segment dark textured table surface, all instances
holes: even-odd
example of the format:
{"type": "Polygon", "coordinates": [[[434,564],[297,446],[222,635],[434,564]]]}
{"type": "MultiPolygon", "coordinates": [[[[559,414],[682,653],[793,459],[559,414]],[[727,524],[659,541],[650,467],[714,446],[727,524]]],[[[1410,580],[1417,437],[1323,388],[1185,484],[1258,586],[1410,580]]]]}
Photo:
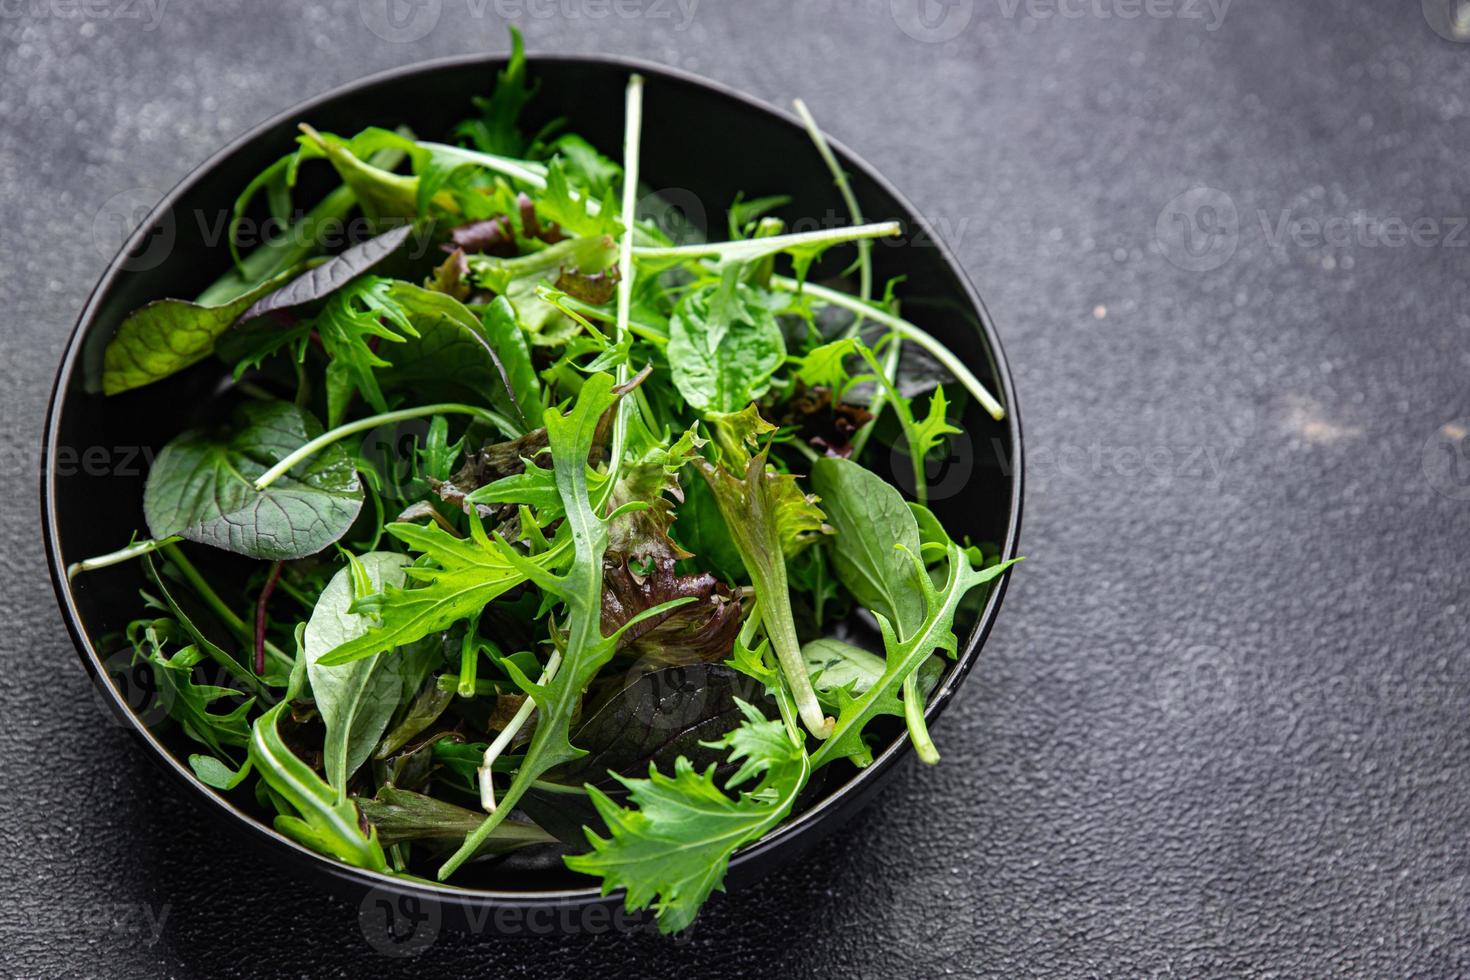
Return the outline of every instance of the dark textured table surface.
{"type": "Polygon", "coordinates": [[[948,0],[619,0],[428,0],[390,23],[381,0],[267,4],[257,0],[0,0],[0,391],[6,614],[0,642],[0,971],[6,977],[711,976],[1449,976],[1470,973],[1470,575],[1470,383],[1470,47],[1437,36],[1414,0],[948,0]],[[96,708],[45,581],[35,490],[43,404],[70,325],[118,241],[113,215],[156,198],[227,139],[303,98],[377,70],[445,54],[506,49],[506,18],[520,21],[533,49],[623,53],[691,69],[781,104],[801,94],[829,130],[889,175],[951,244],[989,302],[1015,369],[1029,444],[1026,553],[982,662],[936,731],[943,765],[905,771],[866,814],[790,872],[714,902],[689,939],[674,945],[640,933],[554,940],[445,936],[415,961],[384,959],[362,939],[356,909],[248,858],[96,708]]]}

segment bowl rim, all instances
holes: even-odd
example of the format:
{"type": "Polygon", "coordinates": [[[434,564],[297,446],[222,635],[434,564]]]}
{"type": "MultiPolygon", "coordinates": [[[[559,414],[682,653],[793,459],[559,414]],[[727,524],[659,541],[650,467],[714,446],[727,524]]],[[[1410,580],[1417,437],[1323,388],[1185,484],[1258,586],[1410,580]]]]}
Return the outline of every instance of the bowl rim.
{"type": "MultiPolygon", "coordinates": [[[[443,71],[478,66],[496,70],[507,62],[508,54],[469,54],[428,59],[374,73],[340,84],[278,112],[250,127],[193,167],[151,210],[110,261],[88,297],[69,336],[48,403],[41,455],[40,489],[43,536],[50,575],[62,615],[82,663],[115,712],[149,748],[157,761],[191,789],[201,804],[281,858],[291,850],[315,872],[341,885],[476,907],[561,908],[605,900],[599,886],[533,891],[506,891],[400,878],[344,864],[295,842],[198,780],[133,713],[116,689],[84,625],[65,571],[55,506],[57,441],[68,388],[102,301],[122,272],[126,257],[144,241],[154,224],[205,176],[240,149],[328,104],[370,87],[443,71]]],[[[929,240],[958,283],[964,299],[976,317],[998,384],[1012,446],[1008,527],[1000,559],[1016,558],[1021,527],[1024,472],[1022,433],[1012,375],[990,313],[946,241],[936,235],[929,240]]],[[[816,830],[828,818],[840,824],[839,810],[846,801],[878,787],[884,774],[914,753],[909,738],[898,738],[818,803],[737,852],[730,859],[727,875],[778,850],[795,839],[816,830]]],[[[528,65],[549,62],[604,65],[701,89],[804,130],[802,123],[794,114],[726,84],[682,69],[621,55],[533,51],[526,54],[528,65]]],[[[1007,571],[996,582],[957,659],[931,698],[924,716],[933,723],[969,673],[992,628],[1011,576],[1007,571]]],[[[840,141],[828,136],[829,145],[847,168],[861,172],[917,220],[924,217],[886,177],[840,141]]]]}

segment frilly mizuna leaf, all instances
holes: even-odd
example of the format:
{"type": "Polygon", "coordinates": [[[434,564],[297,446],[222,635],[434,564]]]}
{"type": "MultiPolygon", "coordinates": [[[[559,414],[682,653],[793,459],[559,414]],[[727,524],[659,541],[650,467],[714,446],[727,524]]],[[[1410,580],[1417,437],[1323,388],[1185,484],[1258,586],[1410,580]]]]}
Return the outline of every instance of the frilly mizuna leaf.
{"type": "Polygon", "coordinates": [[[655,906],[660,929],[668,934],[686,929],[711,892],[721,887],[730,856],[740,845],[759,838],[785,818],[810,773],[810,763],[804,750],[790,739],[782,722],[766,720],[755,708],[741,702],[746,721],[712,746],[729,749],[729,759],[740,767],[725,785],[732,790],[758,778],[757,784],[733,799],[715,785],[715,765],[698,773],[686,757],[678,758],[672,778],[650,767],[648,779],[620,778],[636,808],[621,808],[595,786],[587,788],[611,835],[606,839],[588,830],[592,852],[564,859],[571,869],[603,878],[603,895],[621,886],[627,890],[626,905],[629,910],[655,906]]]}

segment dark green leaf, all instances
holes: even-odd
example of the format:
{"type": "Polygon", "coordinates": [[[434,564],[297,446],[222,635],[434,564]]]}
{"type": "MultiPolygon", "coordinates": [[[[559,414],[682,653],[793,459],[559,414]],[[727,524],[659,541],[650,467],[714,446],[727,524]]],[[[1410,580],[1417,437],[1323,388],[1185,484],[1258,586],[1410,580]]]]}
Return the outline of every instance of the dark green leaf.
{"type": "Polygon", "coordinates": [[[412,225],[403,225],[362,242],[300,275],[286,284],[255,301],[240,317],[242,321],[325,298],[376,265],[397,250],[413,231],[412,225]]]}
{"type": "Polygon", "coordinates": [[[219,435],[191,429],[165,446],[150,471],[144,495],[144,511],[153,537],[161,538],[173,535],[256,558],[287,561],[315,554],[345,535],[361,509],[364,494],[349,456],[336,444],[299,465],[263,491],[254,490],[253,482],[274,464],[321,432],[318,422],[292,404],[281,402],[251,402],[238,409],[232,429],[219,435]]]}

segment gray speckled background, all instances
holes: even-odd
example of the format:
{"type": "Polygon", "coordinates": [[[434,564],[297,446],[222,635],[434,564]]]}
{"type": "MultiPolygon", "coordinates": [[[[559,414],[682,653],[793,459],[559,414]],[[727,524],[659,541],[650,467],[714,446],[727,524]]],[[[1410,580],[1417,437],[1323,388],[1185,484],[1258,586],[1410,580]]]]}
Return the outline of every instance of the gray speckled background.
{"type": "Polygon", "coordinates": [[[623,0],[421,0],[439,20],[418,40],[385,41],[384,0],[317,3],[0,0],[0,342],[6,624],[0,642],[0,974],[17,977],[528,976],[1448,976],[1470,972],[1470,682],[1466,534],[1470,529],[1470,193],[1470,47],[1435,36],[1415,1],[1065,0],[1006,0],[623,0]],[[982,663],[936,732],[944,764],[903,773],[872,809],[791,872],[715,902],[688,940],[673,946],[643,935],[507,940],[445,936],[410,964],[379,957],[359,933],[357,910],[243,856],[119,729],[101,725],[45,580],[34,498],[42,413],[53,370],[77,311],[119,240],[111,216],[146,205],[241,130],[312,94],[374,71],[442,54],[505,49],[505,14],[521,21],[532,49],[626,53],[695,70],[779,104],[802,94],[829,130],[890,176],[951,243],[988,300],[1015,369],[1029,442],[1026,553],[982,663]]]}

